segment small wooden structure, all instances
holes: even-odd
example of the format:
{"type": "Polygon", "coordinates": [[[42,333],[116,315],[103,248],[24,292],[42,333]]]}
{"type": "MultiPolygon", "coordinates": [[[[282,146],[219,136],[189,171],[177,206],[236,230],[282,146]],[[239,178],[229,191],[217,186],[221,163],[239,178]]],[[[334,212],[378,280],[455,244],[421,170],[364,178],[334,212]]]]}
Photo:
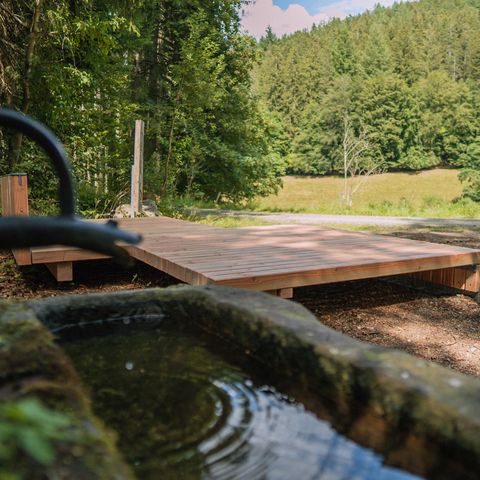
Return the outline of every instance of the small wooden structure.
{"type": "MultiPolygon", "coordinates": [[[[225,229],[164,217],[127,219],[120,221],[120,227],[142,234],[144,239],[140,245],[124,247],[132,257],[189,284],[198,285],[215,284],[264,291],[288,298],[292,296],[294,287],[398,275],[415,275],[432,282],[474,294],[480,291],[480,273],[476,267],[480,262],[480,250],[464,248],[372,234],[337,230],[304,225],[282,225],[229,229],[225,229]]],[[[71,247],[56,246],[30,249],[24,256],[16,256],[18,265],[45,264],[60,282],[73,279],[73,262],[106,258],[102,255],[71,247]]]]}
{"type": "MultiPolygon", "coordinates": [[[[13,174],[0,177],[1,198],[2,216],[25,216],[29,215],[28,196],[28,182],[27,175],[23,173],[13,174]]],[[[29,249],[14,249],[13,254],[17,263],[21,265],[29,264],[31,255],[29,249]]]]}

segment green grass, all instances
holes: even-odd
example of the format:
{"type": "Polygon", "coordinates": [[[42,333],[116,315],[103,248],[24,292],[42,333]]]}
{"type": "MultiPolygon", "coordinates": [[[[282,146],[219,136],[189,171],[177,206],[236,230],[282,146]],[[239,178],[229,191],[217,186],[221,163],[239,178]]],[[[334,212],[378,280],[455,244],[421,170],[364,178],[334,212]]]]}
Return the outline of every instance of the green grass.
{"type": "Polygon", "coordinates": [[[284,187],[278,194],[252,202],[248,207],[259,211],[320,213],[330,214],[377,215],[438,217],[480,217],[480,204],[461,198],[462,185],[458,179],[458,170],[444,169],[437,169],[412,173],[388,173],[372,176],[354,197],[352,209],[342,204],[341,196],[343,181],[340,177],[283,177],[284,187]]]}
{"type": "Polygon", "coordinates": [[[402,232],[409,233],[454,233],[468,235],[474,235],[480,233],[480,227],[448,226],[431,226],[425,225],[419,226],[415,225],[411,226],[397,225],[398,226],[370,225],[347,224],[327,223],[313,224],[323,228],[327,228],[357,232],[375,233],[388,235],[394,233],[402,232]]]}
{"type": "Polygon", "coordinates": [[[195,222],[217,227],[224,228],[238,228],[243,227],[260,226],[271,225],[274,223],[263,221],[258,219],[254,219],[242,217],[228,216],[229,217],[212,216],[210,215],[205,217],[193,216],[183,216],[182,219],[195,222]]]}

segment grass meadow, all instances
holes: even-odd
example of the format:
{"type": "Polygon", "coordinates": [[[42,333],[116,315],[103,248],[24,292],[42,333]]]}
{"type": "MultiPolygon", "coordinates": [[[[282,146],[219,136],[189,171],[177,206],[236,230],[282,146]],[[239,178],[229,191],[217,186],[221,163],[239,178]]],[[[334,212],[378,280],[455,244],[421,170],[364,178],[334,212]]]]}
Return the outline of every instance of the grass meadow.
{"type": "Polygon", "coordinates": [[[480,205],[468,199],[461,198],[462,185],[458,178],[458,171],[450,169],[437,169],[411,173],[386,173],[370,177],[353,198],[353,207],[347,208],[342,202],[343,179],[339,177],[283,177],[284,186],[277,195],[257,199],[249,204],[246,208],[260,211],[335,214],[403,216],[440,217],[463,217],[472,218],[480,216],[480,205]]]}

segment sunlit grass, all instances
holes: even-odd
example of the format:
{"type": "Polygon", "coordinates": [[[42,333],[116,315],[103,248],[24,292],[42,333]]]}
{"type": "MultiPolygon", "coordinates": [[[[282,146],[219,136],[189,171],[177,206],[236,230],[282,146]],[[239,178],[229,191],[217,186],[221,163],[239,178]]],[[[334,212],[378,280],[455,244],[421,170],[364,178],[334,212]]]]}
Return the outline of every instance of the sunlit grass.
{"type": "Polygon", "coordinates": [[[195,217],[183,218],[187,220],[222,228],[238,228],[243,227],[260,226],[271,225],[274,223],[263,221],[258,219],[254,219],[242,217],[228,216],[229,217],[211,216],[207,216],[205,217],[195,217]]]}
{"type": "Polygon", "coordinates": [[[392,225],[384,226],[386,225],[344,224],[332,223],[324,222],[326,223],[314,224],[320,227],[357,232],[375,233],[388,235],[389,234],[402,232],[409,233],[454,233],[459,234],[474,235],[480,233],[480,227],[448,226],[444,226],[434,225],[430,226],[426,225],[392,225]]]}
{"type": "Polygon", "coordinates": [[[341,197],[343,181],[340,177],[284,177],[284,188],[277,194],[252,202],[249,207],[262,211],[277,211],[336,214],[412,216],[435,217],[480,217],[480,205],[467,199],[461,199],[462,186],[458,178],[458,171],[449,169],[436,169],[428,171],[409,173],[387,173],[371,177],[354,198],[353,205],[350,209],[343,205],[341,197]]]}

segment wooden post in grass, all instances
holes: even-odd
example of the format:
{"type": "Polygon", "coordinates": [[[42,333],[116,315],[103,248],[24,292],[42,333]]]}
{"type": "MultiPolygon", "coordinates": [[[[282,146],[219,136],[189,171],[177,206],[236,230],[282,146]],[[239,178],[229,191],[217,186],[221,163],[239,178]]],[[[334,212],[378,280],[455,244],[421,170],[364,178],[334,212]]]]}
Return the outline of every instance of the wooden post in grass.
{"type": "MultiPolygon", "coordinates": [[[[29,216],[28,199],[28,188],[27,175],[23,173],[17,173],[0,177],[2,216],[29,216]]],[[[17,265],[29,265],[32,263],[30,249],[12,249],[17,265]]]]}
{"type": "Polygon", "coordinates": [[[136,120],[135,125],[134,161],[132,173],[132,190],[131,194],[132,196],[131,201],[132,213],[133,217],[137,214],[142,212],[143,192],[143,172],[144,150],[144,122],[141,120],[136,120]]]}

